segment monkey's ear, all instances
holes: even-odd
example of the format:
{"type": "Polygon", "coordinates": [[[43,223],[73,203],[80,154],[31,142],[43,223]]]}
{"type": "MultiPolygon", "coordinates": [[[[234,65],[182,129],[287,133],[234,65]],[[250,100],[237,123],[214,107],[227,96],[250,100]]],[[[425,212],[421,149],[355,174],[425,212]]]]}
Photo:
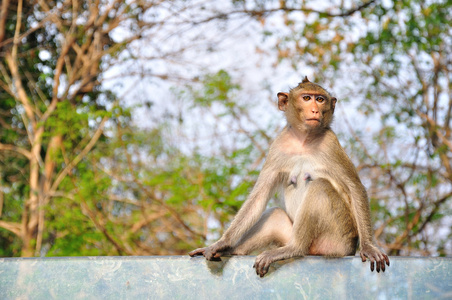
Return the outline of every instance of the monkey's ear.
{"type": "Polygon", "coordinates": [[[337,100],[334,96],[332,99],[331,97],[331,106],[334,113],[335,107],[337,100]]]}
{"type": "Polygon", "coordinates": [[[279,110],[284,111],[286,110],[288,103],[289,95],[288,93],[280,92],[277,94],[278,98],[278,106],[279,110]]]}
{"type": "Polygon", "coordinates": [[[307,77],[306,75],[305,77],[302,81],[302,83],[305,83],[310,82],[307,77]]]}

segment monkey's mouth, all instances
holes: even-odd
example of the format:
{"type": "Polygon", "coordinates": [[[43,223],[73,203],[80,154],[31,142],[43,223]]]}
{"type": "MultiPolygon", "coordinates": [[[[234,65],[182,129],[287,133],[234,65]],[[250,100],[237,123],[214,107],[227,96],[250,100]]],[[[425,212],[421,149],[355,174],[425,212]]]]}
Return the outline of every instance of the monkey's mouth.
{"type": "Polygon", "coordinates": [[[310,118],[305,120],[308,122],[313,122],[311,121],[320,122],[320,119],[314,118],[310,118]]]}
{"type": "Polygon", "coordinates": [[[314,118],[309,118],[311,119],[306,119],[305,123],[308,127],[312,128],[316,128],[320,126],[321,126],[321,124],[320,119],[314,118]]]}

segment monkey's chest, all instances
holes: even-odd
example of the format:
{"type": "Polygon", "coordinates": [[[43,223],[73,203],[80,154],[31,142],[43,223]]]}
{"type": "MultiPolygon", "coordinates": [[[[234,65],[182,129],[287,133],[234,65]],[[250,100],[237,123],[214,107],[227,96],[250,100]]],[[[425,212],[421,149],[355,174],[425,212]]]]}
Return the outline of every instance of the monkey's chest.
{"type": "Polygon", "coordinates": [[[315,168],[309,164],[304,163],[294,167],[289,174],[288,178],[282,184],[281,189],[280,205],[287,213],[292,220],[293,221],[300,207],[305,200],[308,189],[310,184],[317,176],[317,172],[315,168]]]}

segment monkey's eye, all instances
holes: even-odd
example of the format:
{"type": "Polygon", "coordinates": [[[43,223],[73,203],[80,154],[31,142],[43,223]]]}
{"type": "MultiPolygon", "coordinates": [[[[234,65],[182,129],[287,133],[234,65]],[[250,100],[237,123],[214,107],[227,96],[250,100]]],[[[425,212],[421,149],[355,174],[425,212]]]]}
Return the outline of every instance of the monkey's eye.
{"type": "Polygon", "coordinates": [[[312,98],[310,96],[306,95],[304,97],[303,95],[303,99],[306,101],[308,101],[312,98]]]}
{"type": "Polygon", "coordinates": [[[320,103],[324,102],[325,99],[323,97],[319,96],[317,98],[316,96],[316,101],[320,103]]]}

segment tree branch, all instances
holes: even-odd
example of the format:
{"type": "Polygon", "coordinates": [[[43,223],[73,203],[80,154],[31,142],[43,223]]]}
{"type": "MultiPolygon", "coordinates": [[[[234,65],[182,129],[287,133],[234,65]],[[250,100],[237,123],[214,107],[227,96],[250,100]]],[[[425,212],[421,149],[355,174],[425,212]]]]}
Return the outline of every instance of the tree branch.
{"type": "Polygon", "coordinates": [[[8,222],[0,220],[0,227],[1,227],[13,233],[18,236],[21,236],[22,234],[21,228],[21,224],[18,223],[8,222]]]}
{"type": "Polygon", "coordinates": [[[230,15],[237,14],[247,14],[251,16],[261,16],[281,11],[286,12],[295,12],[316,13],[328,17],[347,17],[352,15],[356,12],[364,9],[376,2],[376,0],[371,0],[360,5],[355,8],[338,13],[332,13],[325,11],[320,11],[315,9],[307,8],[293,8],[284,6],[277,8],[257,10],[249,10],[245,9],[241,10],[236,10],[224,13],[220,13],[218,14],[200,21],[193,22],[193,25],[197,25],[209,22],[213,20],[220,19],[228,19],[230,15]]]}
{"type": "Polygon", "coordinates": [[[61,182],[69,172],[69,171],[77,165],[87,154],[94,146],[101,135],[102,134],[105,123],[108,119],[106,115],[102,120],[98,128],[88,144],[85,147],[58,175],[50,189],[50,193],[54,193],[58,187],[61,182]]]}
{"type": "Polygon", "coordinates": [[[9,4],[9,0],[2,0],[1,8],[0,13],[0,44],[3,40],[5,35],[5,26],[7,18],[7,12],[9,4]]]}
{"type": "Polygon", "coordinates": [[[1,150],[8,151],[13,151],[23,155],[24,156],[29,159],[33,158],[32,157],[32,153],[29,151],[14,145],[0,143],[0,152],[1,150]]]}

